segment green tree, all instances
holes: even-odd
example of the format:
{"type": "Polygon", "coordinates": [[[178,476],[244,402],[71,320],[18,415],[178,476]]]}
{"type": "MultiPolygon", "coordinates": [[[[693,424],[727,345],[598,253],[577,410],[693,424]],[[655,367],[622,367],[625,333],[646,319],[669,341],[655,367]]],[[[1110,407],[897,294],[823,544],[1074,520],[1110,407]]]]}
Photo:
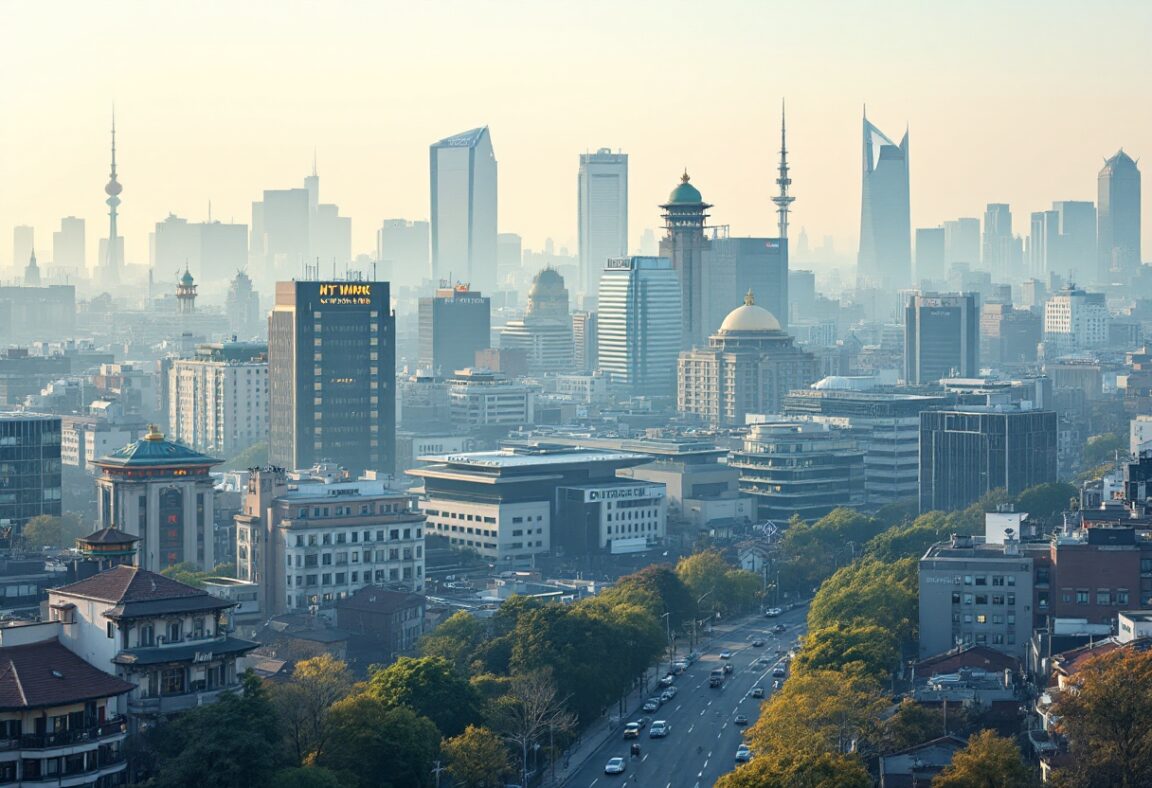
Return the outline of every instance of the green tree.
{"type": "Polygon", "coordinates": [[[910,641],[914,636],[918,621],[918,590],[917,559],[909,558],[888,563],[871,558],[865,558],[840,570],[819,589],[809,609],[808,626],[811,631],[842,624],[876,625],[892,633],[898,642],[910,641]]]}
{"type": "Polygon", "coordinates": [[[932,788],[1023,788],[1034,783],[1033,776],[1022,760],[1019,749],[1014,741],[998,736],[993,730],[983,730],[972,736],[964,749],[956,753],[950,765],[932,780],[932,788]]]}
{"type": "Polygon", "coordinates": [[[487,632],[487,625],[467,611],[458,611],[420,639],[419,649],[422,656],[443,658],[452,664],[457,672],[462,675],[471,672],[473,659],[480,646],[484,642],[487,632]]]}
{"type": "Polygon", "coordinates": [[[1086,467],[1090,467],[1108,462],[1115,462],[1116,454],[1120,453],[1126,456],[1128,449],[1127,440],[1112,432],[1091,435],[1084,445],[1081,456],[1081,464],[1086,467]]]}
{"type": "Polygon", "coordinates": [[[698,616],[696,598],[670,565],[659,564],[648,566],[635,573],[623,577],[610,588],[600,594],[598,598],[610,604],[622,603],[642,606],[656,618],[670,612],[671,628],[684,631],[684,626],[698,616]]]}
{"type": "Polygon", "coordinates": [[[804,647],[793,662],[794,668],[798,673],[810,670],[837,670],[853,676],[869,677],[879,681],[887,681],[899,658],[895,633],[876,624],[858,625],[840,623],[809,631],[804,643],[804,647]]]}
{"type": "Polygon", "coordinates": [[[274,773],[272,784],[277,788],[345,788],[345,784],[336,773],[328,769],[320,767],[289,767],[274,773]]]}
{"type": "Polygon", "coordinates": [[[394,663],[374,672],[368,681],[367,692],[383,701],[387,707],[406,707],[431,720],[444,736],[454,736],[464,731],[467,725],[479,722],[478,699],[472,686],[456,671],[451,663],[440,657],[402,657],[394,663]]]}
{"type": "Polygon", "coordinates": [[[675,570],[676,574],[688,589],[693,599],[699,599],[707,595],[708,600],[705,606],[726,614],[733,611],[745,610],[755,605],[762,583],[760,576],[734,567],[727,562],[718,550],[710,549],[680,559],[675,570]]]}
{"type": "Polygon", "coordinates": [[[565,709],[564,700],[559,694],[550,669],[544,669],[513,675],[508,693],[495,704],[492,713],[493,727],[502,734],[520,750],[524,785],[527,785],[527,761],[529,748],[533,742],[546,734],[561,735],[576,730],[577,718],[565,709]]]}
{"type": "Polygon", "coordinates": [[[444,740],[442,750],[448,765],[448,770],[460,788],[486,788],[503,784],[503,776],[511,771],[511,763],[506,745],[500,737],[488,728],[469,725],[461,735],[444,740]]]}
{"type": "Polygon", "coordinates": [[[222,466],[221,470],[241,470],[266,465],[269,459],[269,448],[267,442],[258,442],[248,447],[231,458],[222,466]]]}
{"type": "Polygon", "coordinates": [[[1016,511],[1027,512],[1031,518],[1050,524],[1057,522],[1062,514],[1069,508],[1070,501],[1079,498],[1079,489],[1071,484],[1059,482],[1037,485],[1023,491],[1014,502],[1016,511]]]}
{"type": "Polygon", "coordinates": [[[271,692],[271,699],[276,710],[289,747],[296,763],[302,765],[316,759],[326,746],[330,734],[329,711],[331,706],[348,695],[352,686],[352,680],[346,664],[328,654],[300,661],[294,666],[291,682],[274,686],[271,692]]]}
{"type": "Polygon", "coordinates": [[[377,697],[362,691],[337,702],[330,711],[331,736],[329,745],[317,760],[317,764],[342,774],[343,782],[353,788],[417,788],[431,785],[433,762],[437,754],[440,736],[435,723],[405,707],[390,707],[377,697]]]}
{"type": "Polygon", "coordinates": [[[838,753],[824,752],[809,753],[789,751],[757,757],[752,761],[722,776],[716,783],[716,788],[870,788],[873,783],[866,768],[854,757],[838,753]]]}
{"type": "Polygon", "coordinates": [[[893,752],[917,745],[949,733],[954,734],[964,729],[967,724],[966,712],[962,709],[949,709],[947,719],[941,710],[922,705],[911,700],[904,700],[893,715],[885,721],[881,744],[882,752],[893,752]]]}
{"type": "Polygon", "coordinates": [[[87,531],[76,514],[65,512],[62,516],[48,515],[39,515],[32,518],[25,523],[21,531],[21,537],[26,550],[39,550],[44,547],[57,548],[73,548],[76,539],[86,535],[87,531]]]}

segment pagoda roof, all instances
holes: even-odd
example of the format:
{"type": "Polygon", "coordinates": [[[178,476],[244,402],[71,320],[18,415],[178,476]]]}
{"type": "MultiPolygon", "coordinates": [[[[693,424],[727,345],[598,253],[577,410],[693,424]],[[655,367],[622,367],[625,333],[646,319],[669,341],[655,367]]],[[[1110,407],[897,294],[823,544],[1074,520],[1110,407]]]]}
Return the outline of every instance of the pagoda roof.
{"type": "Polygon", "coordinates": [[[163,434],[158,432],[155,426],[151,424],[149,433],[138,440],[94,461],[97,466],[103,467],[164,466],[215,465],[220,464],[223,460],[210,457],[182,444],[176,443],[165,439],[163,434]]]}

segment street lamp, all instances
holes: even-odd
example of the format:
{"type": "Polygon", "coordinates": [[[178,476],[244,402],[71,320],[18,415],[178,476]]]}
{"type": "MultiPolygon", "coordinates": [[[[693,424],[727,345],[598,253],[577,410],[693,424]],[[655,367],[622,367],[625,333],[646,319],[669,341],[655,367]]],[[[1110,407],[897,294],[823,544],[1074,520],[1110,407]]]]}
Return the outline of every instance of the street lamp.
{"type": "Polygon", "coordinates": [[[674,643],[670,628],[670,620],[671,610],[660,617],[665,620],[666,626],[666,636],[668,641],[669,655],[669,674],[672,670],[672,664],[674,656],[674,643]]]}
{"type": "Polygon", "coordinates": [[[696,600],[697,610],[697,614],[694,614],[693,620],[692,643],[691,648],[694,650],[697,644],[697,636],[696,632],[698,624],[698,620],[696,616],[699,612],[699,607],[702,601],[713,593],[715,589],[711,589],[696,600]]]}

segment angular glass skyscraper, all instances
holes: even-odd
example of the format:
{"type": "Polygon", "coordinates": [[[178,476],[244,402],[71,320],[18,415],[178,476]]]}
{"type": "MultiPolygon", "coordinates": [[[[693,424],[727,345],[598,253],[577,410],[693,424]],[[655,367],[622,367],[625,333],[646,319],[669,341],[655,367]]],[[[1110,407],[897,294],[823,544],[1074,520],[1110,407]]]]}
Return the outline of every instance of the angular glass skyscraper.
{"type": "Polygon", "coordinates": [[[491,292],[496,289],[497,245],[497,165],[488,127],[469,130],[430,145],[430,171],[432,278],[435,283],[443,279],[450,285],[457,281],[471,284],[473,290],[491,292]]]}
{"type": "Polygon", "coordinates": [[[1135,161],[1122,150],[1107,160],[1098,177],[1097,221],[1098,275],[1101,284],[1117,282],[1127,283],[1138,270],[1141,263],[1141,176],[1135,161]]]}
{"type": "Polygon", "coordinates": [[[898,146],[865,118],[863,122],[863,165],[860,243],[858,261],[858,283],[866,287],[903,288],[911,284],[911,240],[908,161],[909,143],[907,131],[898,146]]]}
{"type": "Polygon", "coordinates": [[[682,331],[681,287],[671,259],[663,257],[627,257],[607,261],[600,280],[597,343],[600,370],[610,374],[613,384],[620,384],[633,396],[675,396],[677,367],[682,331]]]}
{"type": "Polygon", "coordinates": [[[608,148],[601,148],[595,154],[580,154],[578,185],[579,221],[579,246],[580,264],[577,291],[583,296],[595,296],[600,273],[608,260],[622,257],[628,253],[627,235],[628,187],[628,155],[620,153],[613,154],[608,148]]]}

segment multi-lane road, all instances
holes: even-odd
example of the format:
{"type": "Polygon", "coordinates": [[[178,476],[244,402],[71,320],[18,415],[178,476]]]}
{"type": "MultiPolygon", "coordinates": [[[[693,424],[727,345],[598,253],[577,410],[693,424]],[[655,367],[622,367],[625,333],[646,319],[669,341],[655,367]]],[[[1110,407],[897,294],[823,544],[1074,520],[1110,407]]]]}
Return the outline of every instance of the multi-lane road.
{"type": "MultiPolygon", "coordinates": [[[[578,770],[563,783],[574,788],[606,788],[636,785],[657,788],[705,788],[713,785],[720,776],[736,767],[735,754],[742,741],[744,727],[734,723],[737,714],[747,716],[749,726],[757,721],[763,701],[750,697],[754,687],[763,686],[766,700],[772,695],[772,670],[805,629],[806,606],[770,619],[761,616],[740,621],[730,628],[717,627],[710,642],[700,649],[701,657],[676,679],[677,695],[654,713],[639,710],[645,699],[632,696],[631,714],[623,718],[578,770]],[[623,724],[642,716],[667,721],[671,730],[665,738],[649,739],[647,726],[636,740],[623,739],[623,724]],[[727,662],[734,668],[721,688],[709,688],[709,673],[727,662]],[[604,774],[604,767],[612,757],[623,757],[627,770],[621,775],[604,774]],[[632,741],[640,744],[640,758],[629,757],[632,741]],[[771,631],[777,623],[785,625],[785,631],[778,634],[771,631]],[[756,637],[765,640],[762,648],[750,645],[756,637]],[[730,660],[720,660],[721,652],[731,652],[730,660]]],[[[660,689],[654,688],[647,695],[660,695],[660,689]]]]}

